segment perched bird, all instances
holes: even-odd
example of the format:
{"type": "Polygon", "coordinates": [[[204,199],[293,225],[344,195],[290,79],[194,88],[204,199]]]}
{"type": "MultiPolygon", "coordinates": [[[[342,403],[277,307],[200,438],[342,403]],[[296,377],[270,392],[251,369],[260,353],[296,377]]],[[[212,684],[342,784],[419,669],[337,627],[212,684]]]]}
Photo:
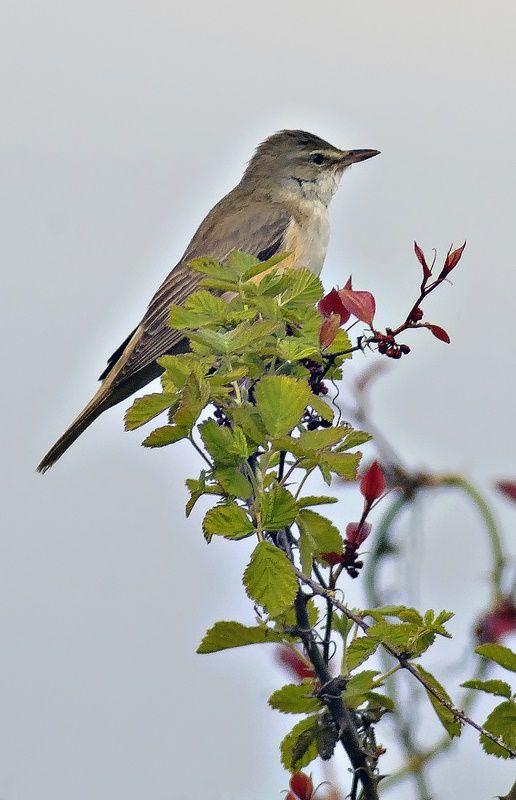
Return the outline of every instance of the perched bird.
{"type": "Polygon", "coordinates": [[[281,267],[307,267],[318,275],[321,271],[327,250],[330,228],[328,206],[344,172],[349,166],[377,155],[379,151],[368,149],[340,150],[317,136],[298,130],[285,130],[274,134],[257,147],[239,184],[214,206],[199,227],[182,257],[156,292],[139,324],[110,357],[106,368],[100,376],[101,385],[89,403],[44,457],[37,469],[42,473],[53,465],[93,421],[108,408],[124,400],[163,372],[155,360],[166,354],[185,352],[188,346],[181,332],[170,328],[167,323],[170,305],[183,303],[197,288],[202,276],[188,265],[197,257],[211,257],[223,262],[232,250],[240,250],[265,261],[277,252],[289,252],[281,267]]]}

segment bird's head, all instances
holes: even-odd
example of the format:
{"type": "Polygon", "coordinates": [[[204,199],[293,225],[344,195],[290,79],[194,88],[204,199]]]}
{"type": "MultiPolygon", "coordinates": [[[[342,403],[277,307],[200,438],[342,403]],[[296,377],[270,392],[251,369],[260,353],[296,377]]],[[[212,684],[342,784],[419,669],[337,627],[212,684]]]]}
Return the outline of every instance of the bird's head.
{"type": "Polygon", "coordinates": [[[252,179],[263,184],[278,185],[290,192],[319,199],[327,205],[338,186],[344,170],[353,164],[378,155],[380,151],[369,149],[341,150],[315,135],[299,130],[284,130],[274,134],[259,145],[247,168],[244,179],[252,179]]]}

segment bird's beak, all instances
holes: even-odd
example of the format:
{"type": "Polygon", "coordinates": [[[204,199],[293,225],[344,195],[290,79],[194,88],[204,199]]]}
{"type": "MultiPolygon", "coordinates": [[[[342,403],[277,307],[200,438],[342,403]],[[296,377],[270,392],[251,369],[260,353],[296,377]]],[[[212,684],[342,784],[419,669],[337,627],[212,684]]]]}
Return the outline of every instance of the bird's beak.
{"type": "Polygon", "coordinates": [[[354,149],[356,150],[342,151],[341,154],[341,162],[344,167],[366,160],[380,154],[380,151],[369,149],[354,149]]]}

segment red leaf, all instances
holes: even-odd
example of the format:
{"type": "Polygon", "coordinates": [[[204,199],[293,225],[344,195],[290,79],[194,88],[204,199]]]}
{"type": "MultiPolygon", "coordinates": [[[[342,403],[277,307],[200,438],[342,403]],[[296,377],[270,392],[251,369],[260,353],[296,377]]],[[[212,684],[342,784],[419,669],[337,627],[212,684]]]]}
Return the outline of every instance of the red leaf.
{"type": "Polygon", "coordinates": [[[448,334],[442,327],[432,324],[427,324],[423,327],[427,327],[432,333],[435,337],[444,342],[450,344],[450,338],[448,334]]]}
{"type": "Polygon", "coordinates": [[[344,559],[343,555],[336,552],[325,552],[320,554],[320,557],[330,565],[334,566],[337,564],[342,563],[344,559]]]}
{"type": "Polygon", "coordinates": [[[337,290],[333,289],[318,302],[318,311],[325,317],[329,317],[333,314],[338,314],[340,318],[340,325],[344,324],[349,320],[350,314],[344,306],[337,290]]]}
{"type": "Polygon", "coordinates": [[[371,532],[372,526],[371,524],[366,522],[358,523],[349,523],[346,527],[346,540],[353,548],[357,548],[367,539],[371,532]]]}
{"type": "Polygon", "coordinates": [[[290,648],[286,646],[280,646],[277,650],[277,657],[280,663],[290,671],[297,679],[302,680],[306,678],[310,678],[315,677],[315,673],[307,664],[301,656],[297,654],[290,648]]]}
{"type": "Polygon", "coordinates": [[[431,270],[428,266],[423,252],[415,240],[414,243],[414,250],[417,257],[423,269],[423,274],[425,280],[431,275],[431,270]]]}
{"type": "Polygon", "coordinates": [[[369,291],[356,291],[346,287],[338,291],[339,296],[345,309],[360,320],[372,326],[376,307],[374,296],[369,291]]]}
{"type": "Polygon", "coordinates": [[[301,772],[292,774],[289,785],[291,791],[298,800],[311,800],[314,789],[311,777],[301,772]]]}
{"type": "Polygon", "coordinates": [[[319,342],[322,349],[326,348],[333,342],[341,324],[341,319],[339,314],[333,313],[324,320],[321,326],[319,336],[319,342]]]}
{"type": "Polygon", "coordinates": [[[460,260],[463,252],[466,245],[466,240],[463,245],[455,250],[448,252],[443,269],[440,276],[445,276],[454,269],[460,260]]]}
{"type": "Polygon", "coordinates": [[[477,624],[475,630],[478,640],[482,643],[497,643],[504,635],[516,631],[516,606],[512,597],[508,596],[501,598],[490,611],[481,618],[477,624]]]}
{"type": "Polygon", "coordinates": [[[500,491],[512,500],[516,500],[516,481],[498,481],[496,485],[498,490],[500,491]]]}
{"type": "Polygon", "coordinates": [[[382,495],[385,489],[385,480],[382,469],[376,459],[370,466],[361,479],[360,484],[360,490],[366,501],[369,505],[371,504],[382,495]]]}

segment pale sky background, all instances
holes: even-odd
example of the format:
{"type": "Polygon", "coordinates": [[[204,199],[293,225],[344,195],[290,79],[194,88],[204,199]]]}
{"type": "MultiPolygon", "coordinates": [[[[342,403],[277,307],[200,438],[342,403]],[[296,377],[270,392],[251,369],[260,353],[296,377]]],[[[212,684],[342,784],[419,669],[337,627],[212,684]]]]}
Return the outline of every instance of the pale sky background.
{"type": "MultiPolygon", "coordinates": [[[[1,10],[1,228],[3,352],[0,592],[0,800],[115,800],[274,800],[288,784],[276,748],[292,721],[266,709],[267,695],[285,680],[265,647],[201,658],[194,651],[203,634],[216,618],[252,620],[252,612],[238,581],[252,544],[203,543],[199,513],[184,522],[185,478],[198,472],[198,460],[184,447],[153,452],[139,448],[140,434],[122,433],[123,405],[103,416],[47,476],[36,476],[34,466],[91,395],[107,358],[137,322],[147,302],[212,204],[237,182],[255,144],[277,128],[303,127],[343,147],[377,147],[383,154],[348,173],[332,208],[333,236],[323,277],[328,288],[354,274],[355,286],[375,292],[383,325],[397,322],[413,298],[420,273],[411,250],[414,237],[428,250],[468,240],[467,252],[452,282],[427,304],[432,319],[450,331],[451,347],[423,334],[411,338],[412,355],[395,364],[376,389],[373,414],[411,466],[464,471],[488,492],[495,477],[516,475],[514,335],[516,168],[516,11],[512,2],[436,0],[432,3],[266,0],[259,2],[78,2],[9,0],[1,10]]],[[[399,573],[400,597],[421,606],[454,608],[456,643],[446,643],[443,657],[459,661],[474,618],[487,599],[485,548],[478,519],[453,495],[426,501],[409,525],[413,553],[424,554],[418,580],[405,583],[407,568],[399,573]]],[[[487,800],[508,790],[515,766],[484,757],[469,732],[431,773],[435,800],[487,800]]],[[[515,506],[496,498],[496,511],[514,551],[515,506]]],[[[422,739],[430,741],[436,726],[428,714],[422,722],[422,739]]],[[[356,512],[343,504],[335,517],[343,526],[356,512]]],[[[386,797],[407,800],[414,795],[408,784],[386,797]]],[[[349,602],[361,604],[358,581],[350,589],[349,602]]],[[[439,674],[439,657],[430,654],[426,663],[439,674]]],[[[474,714],[480,718],[494,705],[489,700],[474,714]]],[[[447,685],[464,680],[460,670],[447,685]]]]}

